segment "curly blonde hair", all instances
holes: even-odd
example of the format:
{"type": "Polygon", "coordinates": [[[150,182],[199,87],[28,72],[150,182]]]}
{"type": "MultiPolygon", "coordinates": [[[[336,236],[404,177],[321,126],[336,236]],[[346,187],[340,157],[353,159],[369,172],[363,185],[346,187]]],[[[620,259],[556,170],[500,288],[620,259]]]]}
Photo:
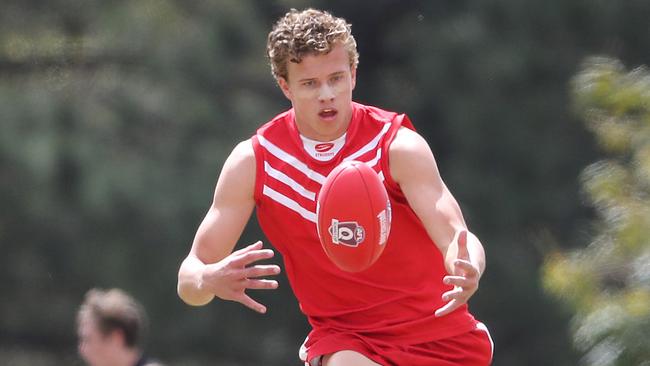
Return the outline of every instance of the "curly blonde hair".
{"type": "Polygon", "coordinates": [[[342,44],[348,51],[351,68],[357,68],[359,57],[356,47],[356,42],[351,32],[351,25],[345,19],[336,17],[325,11],[310,8],[302,11],[292,9],[276,22],[267,38],[267,52],[270,62],[273,76],[277,79],[282,78],[288,81],[287,61],[300,63],[305,55],[328,54],[336,44],[342,44]]]}

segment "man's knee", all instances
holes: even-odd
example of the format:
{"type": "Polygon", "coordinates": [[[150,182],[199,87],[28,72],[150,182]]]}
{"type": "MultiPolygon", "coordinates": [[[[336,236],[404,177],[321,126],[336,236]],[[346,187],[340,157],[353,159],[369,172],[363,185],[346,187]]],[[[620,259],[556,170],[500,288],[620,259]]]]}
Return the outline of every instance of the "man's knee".
{"type": "Polygon", "coordinates": [[[322,366],[381,366],[360,353],[354,351],[348,350],[344,350],[323,356],[322,366]]]}

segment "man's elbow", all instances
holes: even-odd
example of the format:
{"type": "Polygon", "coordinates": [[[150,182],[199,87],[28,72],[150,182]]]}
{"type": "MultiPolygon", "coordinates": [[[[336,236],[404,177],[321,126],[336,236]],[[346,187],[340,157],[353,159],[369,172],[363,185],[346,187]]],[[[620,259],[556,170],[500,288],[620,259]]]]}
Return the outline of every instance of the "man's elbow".
{"type": "Polygon", "coordinates": [[[203,293],[197,289],[193,288],[184,283],[179,279],[177,287],[177,293],[181,300],[187,304],[191,306],[202,306],[207,304],[213,300],[214,295],[207,293],[203,293]]]}
{"type": "Polygon", "coordinates": [[[177,293],[182,301],[191,306],[202,306],[207,304],[213,300],[214,296],[212,293],[207,293],[198,288],[197,282],[192,279],[193,276],[189,273],[186,267],[186,262],[184,262],[179,270],[177,288],[177,293]]]}

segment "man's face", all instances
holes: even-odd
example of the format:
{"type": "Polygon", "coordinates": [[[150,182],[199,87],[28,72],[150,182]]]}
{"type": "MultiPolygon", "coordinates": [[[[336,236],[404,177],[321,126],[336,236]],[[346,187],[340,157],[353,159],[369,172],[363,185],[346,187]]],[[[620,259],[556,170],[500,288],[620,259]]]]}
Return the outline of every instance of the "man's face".
{"type": "Polygon", "coordinates": [[[288,81],[280,77],[279,84],[284,94],[292,103],[296,116],[296,121],[300,133],[309,138],[321,141],[329,141],[341,136],[347,129],[352,116],[352,93],[356,80],[356,69],[351,69],[348,51],[340,44],[335,46],[328,54],[305,56],[300,63],[288,62],[288,81]]]}
{"type": "Polygon", "coordinates": [[[87,364],[91,366],[99,366],[110,365],[112,357],[115,353],[117,342],[116,332],[106,335],[102,334],[99,330],[94,319],[89,315],[81,317],[78,328],[78,351],[80,355],[87,364]]]}

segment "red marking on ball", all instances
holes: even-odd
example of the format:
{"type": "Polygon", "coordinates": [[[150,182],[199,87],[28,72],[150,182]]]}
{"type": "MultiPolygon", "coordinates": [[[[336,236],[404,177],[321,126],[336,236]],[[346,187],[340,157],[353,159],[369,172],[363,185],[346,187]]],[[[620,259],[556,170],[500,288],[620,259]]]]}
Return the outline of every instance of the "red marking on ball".
{"type": "Polygon", "coordinates": [[[386,190],[378,174],[365,163],[356,161],[348,161],[337,166],[327,177],[318,195],[317,208],[317,226],[320,242],[326,254],[340,269],[350,272],[360,272],[370,267],[379,257],[385,248],[391,225],[391,211],[389,198],[386,190]]]}

